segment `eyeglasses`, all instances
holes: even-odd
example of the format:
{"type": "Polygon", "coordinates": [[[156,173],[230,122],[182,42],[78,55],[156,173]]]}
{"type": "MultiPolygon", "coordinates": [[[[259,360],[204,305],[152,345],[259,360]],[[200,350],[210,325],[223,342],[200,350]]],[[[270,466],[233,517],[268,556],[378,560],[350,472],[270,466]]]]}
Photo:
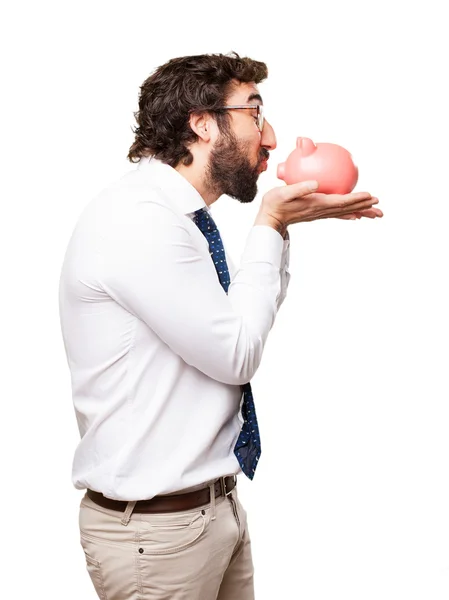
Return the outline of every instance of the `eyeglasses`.
{"type": "Polygon", "coordinates": [[[264,116],[263,105],[259,104],[253,105],[230,105],[221,107],[217,110],[223,110],[246,109],[252,109],[257,111],[257,116],[253,116],[256,121],[256,124],[260,132],[262,132],[264,124],[264,116]]]}

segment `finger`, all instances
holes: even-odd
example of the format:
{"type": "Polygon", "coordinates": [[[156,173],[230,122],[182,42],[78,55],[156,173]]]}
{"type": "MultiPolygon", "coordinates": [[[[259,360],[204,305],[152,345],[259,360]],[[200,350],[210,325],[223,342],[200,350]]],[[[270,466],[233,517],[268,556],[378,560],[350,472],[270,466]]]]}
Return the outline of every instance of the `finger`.
{"type": "Polygon", "coordinates": [[[368,218],[380,218],[384,216],[381,210],[373,208],[374,209],[369,209],[362,211],[358,211],[353,213],[349,213],[344,215],[335,216],[335,218],[339,218],[345,220],[357,220],[363,217],[368,218]]]}
{"type": "Polygon", "coordinates": [[[374,208],[371,209],[368,209],[363,211],[357,212],[356,215],[358,218],[365,217],[371,218],[382,217],[383,213],[380,209],[374,208]]]}
{"type": "MultiPolygon", "coordinates": [[[[351,216],[351,215],[357,217],[357,214],[362,214],[366,211],[372,210],[372,199],[363,202],[359,202],[352,206],[342,206],[339,204],[335,206],[329,206],[324,208],[319,213],[314,215],[324,218],[328,218],[351,216]]],[[[312,218],[314,216],[311,213],[312,218]]]]}
{"type": "Polygon", "coordinates": [[[309,194],[306,199],[311,208],[321,208],[326,212],[337,210],[341,210],[340,214],[368,209],[379,202],[378,198],[371,196],[371,194],[367,192],[359,192],[357,193],[344,195],[313,193],[309,194]]]}
{"type": "Polygon", "coordinates": [[[362,213],[367,210],[372,210],[374,205],[378,203],[378,199],[374,198],[371,198],[366,200],[360,201],[355,202],[357,203],[347,205],[345,204],[340,206],[340,210],[344,213],[350,212],[357,213],[362,213]]]}
{"type": "Polygon", "coordinates": [[[341,201],[347,203],[357,201],[366,200],[364,199],[375,198],[368,192],[354,192],[356,193],[340,194],[329,194],[325,195],[330,201],[335,202],[341,201]]]}
{"type": "Polygon", "coordinates": [[[372,215],[373,219],[376,216],[383,216],[383,212],[378,209],[372,208],[371,204],[373,200],[372,199],[361,202],[352,207],[341,207],[339,206],[327,207],[318,212],[314,211],[310,213],[310,215],[301,220],[310,221],[317,219],[328,218],[346,218],[350,219],[352,217],[357,218],[357,215],[368,216],[372,215]],[[368,211],[375,211],[372,213],[368,211]]]}
{"type": "Polygon", "coordinates": [[[294,184],[287,185],[280,188],[284,200],[288,200],[299,199],[306,195],[310,194],[317,191],[318,186],[318,182],[314,180],[309,181],[301,182],[294,184]]]}
{"type": "Polygon", "coordinates": [[[354,213],[350,213],[346,215],[342,215],[335,218],[337,218],[345,220],[355,220],[360,217],[356,216],[354,213]]]}

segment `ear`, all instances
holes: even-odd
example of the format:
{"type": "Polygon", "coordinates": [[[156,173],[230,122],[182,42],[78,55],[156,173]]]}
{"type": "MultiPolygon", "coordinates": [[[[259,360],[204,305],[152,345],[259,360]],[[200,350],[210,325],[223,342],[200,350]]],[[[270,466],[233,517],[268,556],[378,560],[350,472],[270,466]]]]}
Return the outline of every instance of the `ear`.
{"type": "Polygon", "coordinates": [[[211,140],[213,127],[212,122],[212,117],[207,113],[193,113],[190,115],[189,124],[192,129],[198,136],[202,141],[208,142],[211,140]]]}

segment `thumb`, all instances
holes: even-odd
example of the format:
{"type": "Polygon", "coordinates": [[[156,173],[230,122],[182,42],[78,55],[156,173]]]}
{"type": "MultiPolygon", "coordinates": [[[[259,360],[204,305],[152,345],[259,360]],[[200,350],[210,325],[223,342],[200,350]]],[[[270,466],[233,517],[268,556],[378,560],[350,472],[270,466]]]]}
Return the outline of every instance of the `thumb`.
{"type": "Polygon", "coordinates": [[[307,194],[315,192],[318,188],[319,184],[316,180],[309,180],[287,185],[285,186],[284,190],[285,198],[289,200],[307,195],[307,194]]]}

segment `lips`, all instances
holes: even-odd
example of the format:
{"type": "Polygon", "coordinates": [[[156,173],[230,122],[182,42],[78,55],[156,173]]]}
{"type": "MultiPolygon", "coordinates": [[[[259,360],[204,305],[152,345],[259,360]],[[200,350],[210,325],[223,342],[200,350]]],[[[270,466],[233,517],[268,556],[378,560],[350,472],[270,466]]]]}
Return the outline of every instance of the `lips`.
{"type": "Polygon", "coordinates": [[[268,167],[268,162],[267,160],[263,160],[261,163],[259,168],[260,172],[266,171],[268,167]]]}

